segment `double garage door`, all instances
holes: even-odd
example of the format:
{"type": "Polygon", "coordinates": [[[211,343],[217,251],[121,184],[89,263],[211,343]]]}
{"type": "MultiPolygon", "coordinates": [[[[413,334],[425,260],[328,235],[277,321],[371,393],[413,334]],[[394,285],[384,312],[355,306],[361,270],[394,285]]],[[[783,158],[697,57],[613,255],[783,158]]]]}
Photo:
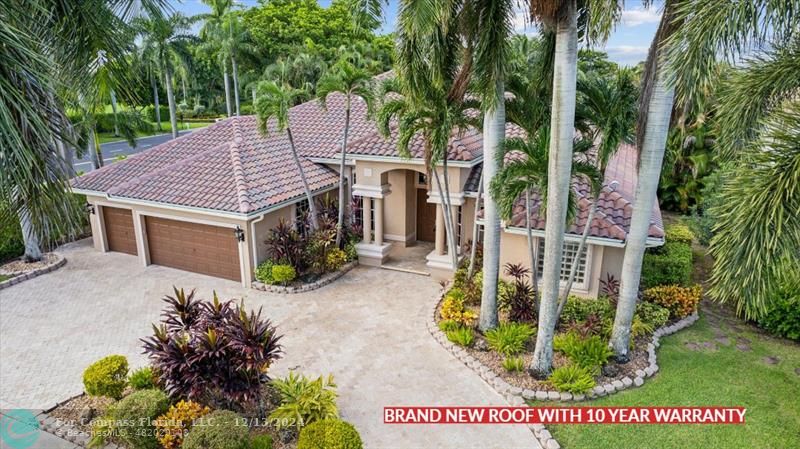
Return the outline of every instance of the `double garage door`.
{"type": "MultiPolygon", "coordinates": [[[[237,281],[241,280],[238,243],[232,230],[227,228],[149,216],[145,216],[145,224],[150,263],[155,264],[237,281]]],[[[130,210],[105,207],[104,213],[109,249],[136,255],[135,235],[133,229],[133,219],[130,210]]]]}

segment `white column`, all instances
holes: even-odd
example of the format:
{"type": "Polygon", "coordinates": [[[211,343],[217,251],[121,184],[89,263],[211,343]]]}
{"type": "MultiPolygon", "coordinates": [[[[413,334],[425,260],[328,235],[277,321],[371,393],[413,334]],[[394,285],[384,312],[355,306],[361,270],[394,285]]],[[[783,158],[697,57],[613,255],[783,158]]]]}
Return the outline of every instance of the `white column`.
{"type": "Polygon", "coordinates": [[[460,251],[460,243],[458,239],[458,225],[457,221],[458,217],[458,206],[454,205],[450,207],[451,218],[451,222],[453,225],[453,238],[456,240],[455,243],[456,252],[459,253],[460,251]]]}
{"type": "Polygon", "coordinates": [[[435,249],[435,253],[438,255],[445,255],[445,229],[443,208],[442,204],[436,204],[436,208],[435,249]]]}
{"type": "Polygon", "coordinates": [[[369,244],[371,240],[371,216],[370,212],[371,206],[371,198],[364,196],[362,205],[362,216],[363,236],[362,243],[369,244]]]}
{"type": "Polygon", "coordinates": [[[137,252],[141,265],[146,267],[150,264],[149,249],[147,238],[145,219],[145,216],[134,210],[132,213],[137,248],[137,252]]]}
{"type": "Polygon", "coordinates": [[[375,243],[379,246],[383,245],[383,198],[375,198],[375,243]]]}

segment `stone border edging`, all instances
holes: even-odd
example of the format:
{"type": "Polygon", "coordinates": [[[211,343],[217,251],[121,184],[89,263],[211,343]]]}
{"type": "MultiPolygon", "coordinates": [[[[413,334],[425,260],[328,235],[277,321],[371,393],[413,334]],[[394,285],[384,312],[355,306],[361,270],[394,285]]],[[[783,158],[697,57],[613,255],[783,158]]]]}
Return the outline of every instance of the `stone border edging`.
{"type": "Polygon", "coordinates": [[[20,274],[14,276],[4,281],[0,282],[0,290],[7,288],[29,279],[54,271],[64,265],[67,261],[65,257],[57,253],[50,253],[55,255],[59,260],[53,264],[44,267],[20,274]]]}
{"type": "MultiPolygon", "coordinates": [[[[660,346],[659,341],[660,337],[670,335],[689,326],[698,320],[699,316],[696,312],[670,325],[661,327],[653,333],[651,341],[647,346],[649,365],[643,370],[636,370],[636,378],[625,377],[607,384],[594,386],[594,390],[585,395],[554,391],[535,391],[513,386],[504,380],[490,368],[471,355],[463,348],[449,341],[444,332],[440,330],[436,322],[436,313],[443,296],[434,303],[432,313],[427,314],[426,325],[433,338],[460,361],[477,374],[511,406],[524,406],[527,400],[574,402],[597,398],[618,392],[631,387],[638,387],[644,384],[644,379],[655,375],[659,369],[655,349],[660,346]]],[[[542,424],[529,424],[530,429],[543,448],[548,449],[559,449],[560,445],[542,424]]]]}
{"type": "Polygon", "coordinates": [[[310,283],[297,286],[289,286],[271,285],[256,281],[251,284],[251,288],[258,290],[283,294],[292,294],[312,291],[320,288],[338,279],[358,265],[358,261],[354,260],[344,265],[337,271],[331,273],[327,273],[316,281],[310,283]]]}

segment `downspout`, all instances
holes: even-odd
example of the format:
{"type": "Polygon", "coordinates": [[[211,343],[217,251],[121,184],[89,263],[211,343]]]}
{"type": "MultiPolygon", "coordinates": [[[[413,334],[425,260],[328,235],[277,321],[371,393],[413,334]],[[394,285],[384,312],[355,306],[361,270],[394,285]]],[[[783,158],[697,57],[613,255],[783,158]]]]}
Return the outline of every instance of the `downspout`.
{"type": "Polygon", "coordinates": [[[255,273],[258,265],[257,254],[257,244],[255,228],[256,223],[262,221],[266,216],[268,212],[266,212],[262,214],[261,213],[260,217],[251,221],[250,226],[251,235],[252,263],[253,263],[252,268],[255,273]]]}

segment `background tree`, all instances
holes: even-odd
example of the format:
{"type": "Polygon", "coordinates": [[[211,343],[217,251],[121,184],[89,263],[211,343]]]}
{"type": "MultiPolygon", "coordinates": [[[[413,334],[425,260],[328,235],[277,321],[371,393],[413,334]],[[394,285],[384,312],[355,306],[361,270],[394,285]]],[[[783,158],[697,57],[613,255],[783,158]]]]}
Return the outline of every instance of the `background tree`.
{"type": "Polygon", "coordinates": [[[291,130],[289,115],[289,110],[297,98],[305,94],[305,92],[295,89],[288,85],[280,87],[272,81],[265,81],[259,84],[255,106],[259,129],[264,135],[269,135],[269,121],[274,119],[277,132],[286,131],[294,161],[302,182],[309,207],[309,212],[312,230],[319,229],[318,217],[315,203],[296,148],[291,130]]]}
{"type": "MultiPolygon", "coordinates": [[[[227,15],[233,8],[233,0],[203,0],[203,2],[211,8],[211,12],[196,16],[197,20],[202,20],[203,24],[200,30],[199,36],[204,42],[203,47],[205,51],[217,55],[220,51],[221,45],[220,40],[223,33],[225,19],[227,15]]],[[[218,56],[218,60],[223,72],[223,85],[226,97],[227,116],[231,117],[233,109],[230,96],[230,92],[227,59],[225,56],[218,56]]]]}
{"type": "Polygon", "coordinates": [[[372,84],[372,76],[364,70],[358,68],[344,59],[324,75],[317,85],[317,94],[321,105],[327,110],[327,97],[335,92],[345,96],[345,115],[341,151],[339,182],[338,217],[337,222],[336,243],[337,247],[341,246],[344,224],[344,215],[346,200],[345,194],[346,166],[346,151],[350,125],[351,106],[354,99],[358,98],[365,102],[367,113],[370,117],[373,111],[374,97],[374,88],[372,84]]]}

